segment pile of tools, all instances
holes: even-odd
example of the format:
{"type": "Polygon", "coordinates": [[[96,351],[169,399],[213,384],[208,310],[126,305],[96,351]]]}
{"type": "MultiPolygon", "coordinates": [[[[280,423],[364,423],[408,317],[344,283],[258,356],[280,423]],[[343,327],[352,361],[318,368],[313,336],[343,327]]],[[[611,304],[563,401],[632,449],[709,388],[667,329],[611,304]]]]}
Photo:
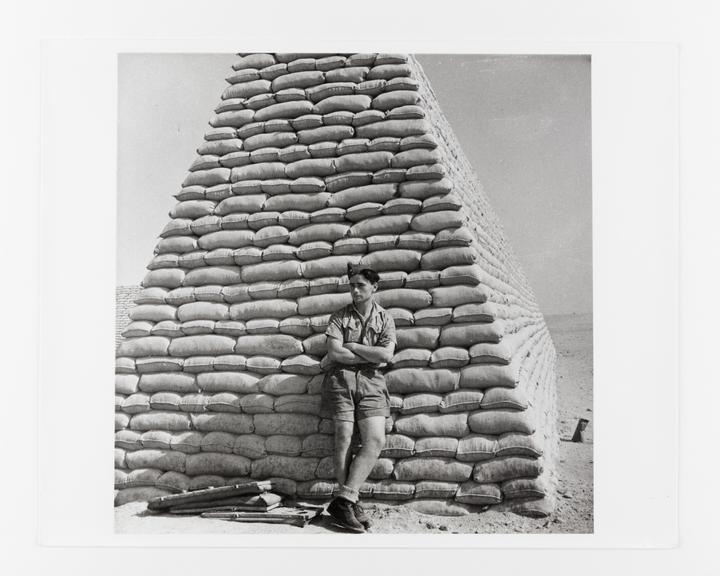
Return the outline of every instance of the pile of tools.
{"type": "Polygon", "coordinates": [[[289,524],[302,527],[324,511],[323,505],[301,503],[293,500],[285,500],[282,495],[272,492],[274,484],[270,481],[255,481],[220,487],[214,487],[154,498],[148,502],[148,510],[156,512],[180,515],[198,515],[204,518],[215,518],[241,522],[256,522],[289,524]]]}

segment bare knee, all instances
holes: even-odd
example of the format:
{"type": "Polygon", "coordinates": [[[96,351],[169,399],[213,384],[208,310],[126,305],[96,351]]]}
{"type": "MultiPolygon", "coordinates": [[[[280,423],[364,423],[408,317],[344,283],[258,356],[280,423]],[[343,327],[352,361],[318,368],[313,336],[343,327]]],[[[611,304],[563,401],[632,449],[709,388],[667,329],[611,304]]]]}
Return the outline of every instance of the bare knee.
{"type": "Polygon", "coordinates": [[[352,422],[337,421],[334,428],[335,440],[335,444],[341,446],[349,446],[351,442],[353,435],[353,431],[354,427],[352,422]]]}
{"type": "Polygon", "coordinates": [[[378,456],[384,447],[385,441],[385,436],[384,432],[373,433],[369,434],[368,437],[363,440],[363,447],[369,452],[378,456]]]}

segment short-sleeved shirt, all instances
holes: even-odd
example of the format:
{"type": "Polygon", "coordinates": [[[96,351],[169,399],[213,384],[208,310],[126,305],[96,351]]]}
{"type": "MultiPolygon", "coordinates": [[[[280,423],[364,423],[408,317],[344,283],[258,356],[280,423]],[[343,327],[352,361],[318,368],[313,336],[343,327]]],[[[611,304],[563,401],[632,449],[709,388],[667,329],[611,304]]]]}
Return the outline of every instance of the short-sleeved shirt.
{"type": "MultiPolygon", "coordinates": [[[[390,313],[374,301],[370,313],[365,322],[353,303],[348,305],[332,314],[329,320],[325,334],[329,337],[340,339],[344,343],[357,343],[369,346],[386,346],[391,343],[396,343],[396,335],[394,321],[390,313]]],[[[387,364],[377,364],[378,368],[387,364]]]]}

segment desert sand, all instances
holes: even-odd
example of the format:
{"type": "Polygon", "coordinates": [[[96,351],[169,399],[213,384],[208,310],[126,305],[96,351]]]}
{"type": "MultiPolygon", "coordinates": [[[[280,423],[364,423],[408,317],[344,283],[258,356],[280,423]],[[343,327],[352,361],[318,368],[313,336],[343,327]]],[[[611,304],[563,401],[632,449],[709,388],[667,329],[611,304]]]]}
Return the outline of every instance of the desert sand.
{"type": "MultiPolygon", "coordinates": [[[[557,507],[549,517],[540,519],[523,517],[512,513],[496,509],[454,517],[425,515],[411,510],[406,506],[372,503],[364,505],[373,525],[370,532],[399,534],[410,533],[497,534],[520,533],[576,533],[585,534],[593,532],[593,377],[592,316],[588,314],[571,314],[545,317],[558,354],[557,371],[558,424],[561,440],[558,466],[557,507]],[[569,441],[579,418],[590,420],[583,434],[583,443],[569,441]]],[[[145,503],[134,502],[115,509],[115,533],[134,534],[270,534],[276,533],[301,534],[329,534],[337,531],[325,517],[317,518],[305,527],[259,523],[250,524],[189,516],[160,515],[147,511],[145,503]]]]}

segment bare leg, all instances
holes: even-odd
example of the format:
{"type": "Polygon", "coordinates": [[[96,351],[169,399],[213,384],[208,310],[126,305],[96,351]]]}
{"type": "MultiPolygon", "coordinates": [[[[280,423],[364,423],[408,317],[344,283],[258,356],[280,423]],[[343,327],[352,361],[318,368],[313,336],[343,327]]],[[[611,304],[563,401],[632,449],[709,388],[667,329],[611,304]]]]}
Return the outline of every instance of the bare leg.
{"type": "Polygon", "coordinates": [[[334,467],[336,479],[340,487],[346,482],[350,464],[351,454],[350,449],[354,426],[354,422],[336,420],[334,426],[334,467]]]}
{"type": "Polygon", "coordinates": [[[362,443],[362,447],[352,462],[345,484],[348,488],[358,491],[369,475],[376,463],[385,443],[385,416],[372,416],[358,421],[362,443]]]}

